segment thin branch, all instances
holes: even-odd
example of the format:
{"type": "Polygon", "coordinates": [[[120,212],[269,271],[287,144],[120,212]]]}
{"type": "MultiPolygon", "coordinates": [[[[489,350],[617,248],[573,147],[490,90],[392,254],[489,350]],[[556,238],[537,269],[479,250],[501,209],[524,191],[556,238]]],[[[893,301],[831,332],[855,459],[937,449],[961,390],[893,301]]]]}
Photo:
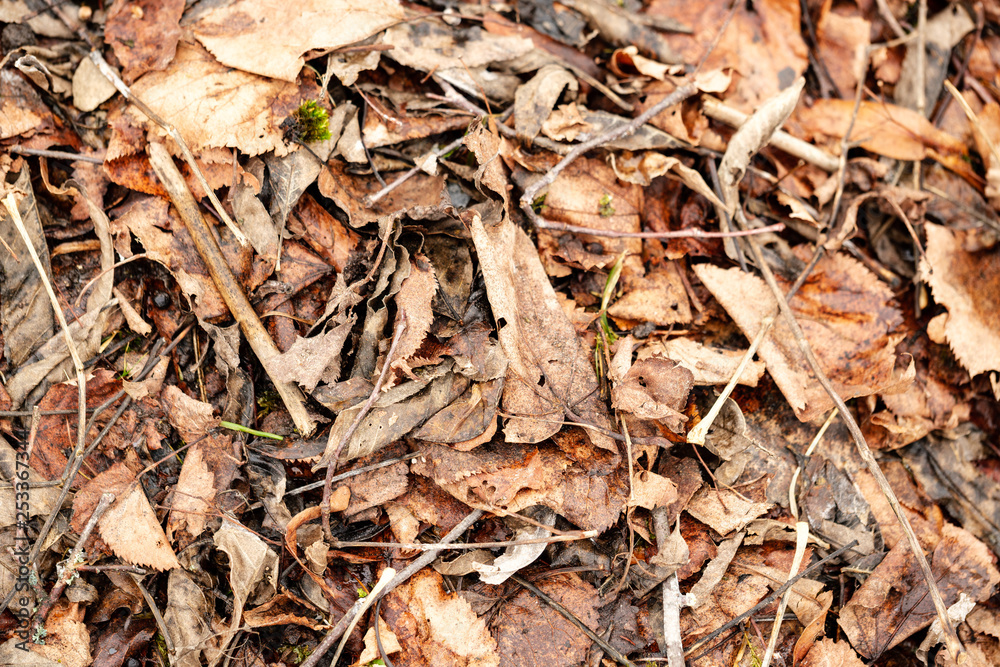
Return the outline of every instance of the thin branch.
{"type": "Polygon", "coordinates": [[[104,164],[104,158],[63,151],[59,151],[43,149],[36,149],[16,145],[9,148],[11,153],[42,157],[53,159],[59,159],[77,162],[84,162],[96,164],[104,164]]]}
{"type": "Polygon", "coordinates": [[[48,598],[40,607],[34,622],[33,631],[44,625],[47,616],[64,591],[66,587],[73,579],[77,570],[78,561],[82,563],[85,559],[83,553],[84,546],[100,519],[114,501],[116,496],[112,493],[106,492],[101,495],[98,503],[80,535],[75,546],[65,561],[65,565],[52,589],[48,598]]]}
{"type": "MultiPolygon", "coordinates": [[[[857,422],[821,367],[778,284],[760,246],[752,236],[747,240],[758,267],[772,293],[785,320],[792,332],[795,341],[816,378],[838,409],[858,449],[859,453],[891,507],[906,536],[908,544],[923,575],[943,629],[949,650],[956,660],[965,652],[949,617],[934,575],[925,554],[899,501],[880,468],[857,422]]],[[[746,222],[741,210],[737,208],[737,222],[746,228],[746,222]]]]}
{"type": "Polygon", "coordinates": [[[163,129],[177,144],[181,150],[182,156],[191,169],[193,174],[212,204],[219,217],[232,232],[241,245],[246,246],[249,242],[246,236],[225,210],[215,193],[214,189],[209,185],[192,152],[177,129],[151,109],[140,99],[132,94],[129,88],[107,63],[101,53],[95,49],[89,53],[89,58],[124,97],[127,101],[135,106],[144,114],[163,129]]]}
{"type": "Polygon", "coordinates": [[[536,214],[532,207],[536,195],[544,188],[552,184],[563,170],[576,159],[590,150],[634,133],[647,122],[667,108],[682,102],[696,93],[697,89],[694,84],[688,83],[680,86],[657,103],[627,123],[622,123],[591,139],[576,146],[558,163],[543,176],[539,178],[524,190],[520,201],[522,209],[530,220],[539,228],[549,229],[551,224],[536,214]]]}
{"type": "Polygon", "coordinates": [[[315,428],[315,423],[306,410],[304,396],[294,381],[280,380],[277,366],[280,352],[264,327],[234,274],[208,224],[203,217],[195,200],[166,147],[156,142],[148,144],[148,155],[153,169],[169,196],[191,237],[226,305],[238,323],[253,351],[270,378],[283,401],[297,429],[304,435],[309,436],[315,428]]]}
{"type": "MultiPolygon", "coordinates": [[[[497,549],[530,544],[545,544],[576,541],[596,537],[599,533],[593,529],[583,531],[570,531],[560,535],[553,535],[545,537],[508,541],[461,543],[411,543],[389,542],[359,541],[343,541],[334,539],[330,542],[330,546],[336,548],[371,547],[378,548],[398,548],[408,550],[433,551],[454,550],[489,549],[497,549]]],[[[520,520],[526,517],[517,515],[520,520]]],[[[548,526],[544,526],[548,530],[552,530],[548,526]]]]}
{"type": "Polygon", "coordinates": [[[615,238],[666,239],[686,238],[707,239],[740,237],[785,231],[784,223],[777,223],[765,227],[743,230],[716,232],[695,228],[681,230],[661,232],[623,232],[612,230],[604,230],[575,225],[545,221],[543,228],[547,230],[585,234],[593,236],[615,238]]]}

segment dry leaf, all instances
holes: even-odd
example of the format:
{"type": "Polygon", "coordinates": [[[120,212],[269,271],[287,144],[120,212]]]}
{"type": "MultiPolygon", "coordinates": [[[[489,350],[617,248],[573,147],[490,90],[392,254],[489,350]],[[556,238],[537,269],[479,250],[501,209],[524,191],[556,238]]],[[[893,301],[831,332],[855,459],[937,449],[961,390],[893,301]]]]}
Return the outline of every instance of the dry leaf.
{"type": "MultiPolygon", "coordinates": [[[[213,147],[232,147],[247,155],[257,155],[273,150],[278,155],[285,155],[289,150],[283,139],[281,123],[295,112],[304,101],[319,98],[316,82],[295,83],[265,78],[229,67],[219,62],[203,49],[182,42],[178,47],[175,58],[164,71],[145,74],[132,87],[132,92],[163,118],[174,125],[194,152],[213,147]]],[[[131,107],[126,113],[131,122],[141,125],[146,117],[131,107]]],[[[242,39],[243,43],[259,53],[264,51],[256,40],[242,39]]],[[[271,31],[276,27],[266,23],[266,30],[271,31]]]]}
{"type": "Polygon", "coordinates": [[[957,359],[973,376],[992,370],[1000,370],[1000,257],[994,249],[972,252],[964,250],[956,232],[942,226],[929,223],[925,225],[927,236],[926,260],[921,260],[921,274],[931,287],[935,299],[949,310],[943,333],[957,359]]]}
{"type": "MultiPolygon", "coordinates": [[[[839,254],[822,258],[807,281],[791,301],[790,305],[819,363],[840,396],[846,399],[878,393],[894,384],[895,346],[900,339],[894,332],[902,322],[901,314],[892,303],[893,293],[860,263],[843,255],[839,254]]],[[[788,326],[779,316],[759,349],[759,356],[800,420],[809,421],[834,407],[828,395],[815,380],[788,326]]],[[[735,269],[726,270],[703,264],[694,267],[696,273],[750,340],[755,336],[764,318],[777,311],[777,304],[763,280],[735,269]]],[[[779,279],[780,290],[788,290],[788,283],[779,279]]]]}
{"type": "Polygon", "coordinates": [[[164,388],[161,398],[164,410],[170,423],[186,443],[190,443],[202,437],[210,430],[217,427],[219,420],[214,417],[212,406],[187,396],[184,392],[174,385],[170,385],[164,388]]]}
{"type": "Polygon", "coordinates": [[[223,64],[266,77],[294,82],[304,64],[304,54],[316,50],[328,52],[343,46],[359,42],[406,17],[396,0],[304,0],[296,4],[294,12],[289,12],[287,3],[276,0],[239,0],[207,12],[192,27],[195,37],[223,64]]]}
{"type": "Polygon", "coordinates": [[[139,566],[148,566],[160,571],[181,567],[155,514],[140,484],[134,483],[120,496],[100,520],[98,525],[101,537],[119,558],[139,566]]]}
{"type": "Polygon", "coordinates": [[[382,606],[385,621],[395,635],[402,649],[397,664],[454,665],[458,667],[497,667],[500,661],[496,642],[492,637],[483,619],[477,617],[468,602],[456,594],[448,593],[444,590],[441,575],[424,568],[409,581],[396,588],[385,597],[382,606]]]}

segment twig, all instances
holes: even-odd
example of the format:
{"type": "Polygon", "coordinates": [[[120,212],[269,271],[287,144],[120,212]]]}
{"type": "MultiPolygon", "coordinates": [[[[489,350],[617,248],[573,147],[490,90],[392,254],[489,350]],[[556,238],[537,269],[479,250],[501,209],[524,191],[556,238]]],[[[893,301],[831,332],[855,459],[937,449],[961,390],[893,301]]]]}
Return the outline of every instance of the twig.
{"type": "MultiPolygon", "coordinates": [[[[330,543],[331,547],[338,548],[364,547],[383,548],[396,548],[408,550],[433,551],[479,549],[497,549],[530,544],[545,544],[576,541],[596,537],[599,533],[593,529],[583,531],[571,531],[558,535],[509,541],[458,543],[411,543],[360,541],[344,541],[333,539],[330,543]]],[[[520,520],[526,517],[517,515],[520,520]]],[[[544,526],[546,530],[551,530],[548,526],[544,526]]]]}
{"type": "Polygon", "coordinates": [[[165,647],[170,655],[175,655],[175,647],[167,626],[165,621],[155,601],[152,596],[141,582],[141,577],[133,573],[132,578],[137,587],[140,591],[149,607],[164,640],[165,647]]]}
{"type": "Polygon", "coordinates": [[[876,0],[876,4],[880,15],[896,36],[898,38],[902,38],[906,37],[906,33],[900,25],[897,20],[888,4],[887,0],[876,0]]]}
{"type": "Polygon", "coordinates": [[[84,528],[75,546],[65,561],[65,565],[51,591],[48,599],[40,607],[34,622],[33,631],[44,624],[49,613],[62,594],[66,587],[74,577],[77,569],[77,561],[83,562],[83,548],[100,519],[115,500],[115,494],[106,492],[101,495],[98,503],[84,528]]]}
{"type": "MultiPolygon", "coordinates": [[[[337,663],[348,638],[365,612],[369,608],[376,602],[381,600],[380,594],[389,585],[397,572],[392,567],[386,567],[381,574],[379,580],[367,596],[359,600],[357,605],[357,609],[352,619],[344,633],[340,643],[330,663],[331,667],[335,667],[337,663]]],[[[376,625],[378,621],[376,618],[376,625]]]]}
{"type": "MultiPolygon", "coordinates": [[[[123,401],[110,421],[81,455],[77,456],[75,450],[67,462],[61,483],[63,487],[54,507],[61,508],[65,502],[82,465],[91,452],[97,447],[118,419],[125,411],[131,403],[131,397],[126,395],[125,390],[121,390],[94,410],[90,420],[86,425],[85,432],[89,432],[101,414],[112,405],[124,397],[123,401]]],[[[157,352],[157,348],[162,344],[162,339],[156,341],[143,369],[137,376],[137,381],[144,379],[155,366],[161,355],[166,355],[180,342],[194,324],[192,323],[183,329],[162,352],[157,352]]],[[[29,557],[29,561],[36,562],[47,537],[59,514],[57,510],[49,515],[38,534],[29,557]]],[[[0,613],[7,608],[17,589],[12,587],[7,596],[0,604],[0,613]]]]}
{"type": "MultiPolygon", "coordinates": [[[[922,548],[899,501],[880,468],[855,419],[821,367],[778,284],[771,269],[754,237],[749,237],[748,242],[760,271],[778,304],[781,313],[792,332],[795,341],[816,378],[840,412],[854,440],[860,455],[890,505],[906,536],[908,544],[924,577],[944,632],[946,641],[953,658],[957,660],[965,652],[949,617],[935,578],[922,548]]],[[[737,209],[737,222],[746,228],[746,222],[741,209],[737,209]]]]}
{"type": "MultiPolygon", "coordinates": [[[[927,0],[918,0],[917,43],[915,47],[917,51],[916,72],[917,87],[916,94],[916,110],[922,117],[927,118],[926,107],[927,103],[926,98],[926,63],[927,57],[926,48],[927,0]]],[[[913,189],[919,189],[921,181],[921,159],[913,161],[913,189]]]]}
{"type": "MultiPolygon", "coordinates": [[[[352,606],[328,633],[308,658],[299,667],[316,667],[319,661],[340,637],[344,634],[348,625],[359,612],[356,608],[352,606]]],[[[393,589],[407,580],[420,570],[435,560],[437,556],[437,552],[425,552],[416,558],[405,568],[398,573],[381,592],[370,594],[366,597],[374,597],[380,599],[393,589]]],[[[442,544],[454,541],[483,516],[484,512],[480,510],[474,510],[457,525],[441,540],[442,544]]]]}
{"type": "Polygon", "coordinates": [[[59,159],[97,164],[104,164],[104,159],[100,157],[91,156],[63,151],[58,151],[43,149],[37,149],[24,147],[16,145],[9,148],[10,153],[42,157],[53,159],[59,159]]]}
{"type": "Polygon", "coordinates": [[[86,381],[84,373],[84,366],[77,350],[60,304],[37,252],[21,218],[13,192],[9,192],[4,199],[4,204],[14,223],[29,253],[52,305],[54,313],[60,324],[64,339],[75,368],[78,387],[78,424],[76,454],[82,453],[84,448],[86,431],[86,381]]]}
{"type": "MultiPolygon", "coordinates": [[[[421,164],[418,164],[392,181],[377,192],[365,198],[364,204],[369,208],[421,171],[421,164]]],[[[460,147],[464,141],[464,135],[432,153],[436,159],[460,147]]]]}
{"type": "Polygon", "coordinates": [[[89,58],[124,97],[129,102],[134,105],[144,114],[163,129],[177,144],[181,150],[184,159],[191,169],[193,174],[212,204],[219,217],[232,232],[241,245],[245,246],[250,242],[243,232],[230,217],[218,199],[213,189],[207,181],[192,152],[177,129],[151,109],[140,99],[133,95],[128,87],[107,63],[100,52],[95,49],[89,53],[89,58]]]}
{"type": "Polygon", "coordinates": [[[793,473],[789,485],[789,507],[791,515],[798,521],[799,516],[796,493],[797,481],[805,466],[805,461],[812,455],[828,429],[839,412],[836,408],[830,414],[814,437],[803,456],[803,462],[796,469],[793,473]]]}
{"type": "Polygon", "coordinates": [[[277,366],[280,353],[261,322],[234,275],[207,223],[202,216],[197,204],[167,149],[161,144],[153,142],[148,145],[149,159],[154,171],[167,191],[224,301],[243,331],[251,347],[274,384],[297,428],[304,435],[309,436],[315,428],[315,424],[306,409],[303,395],[295,382],[278,380],[277,366]]]}
{"type": "Polygon", "coordinates": [[[858,544],[858,540],[853,540],[848,544],[836,550],[826,557],[811,565],[795,576],[790,578],[772,593],[750,609],[729,621],[707,635],[694,642],[685,652],[685,656],[689,655],[697,648],[732,628],[738,625],[772,603],[789,590],[800,580],[811,574],[829,562],[835,559],[858,544]]]}
{"type": "MultiPolygon", "coordinates": [[[[782,130],[777,130],[768,143],[772,146],[801,159],[828,172],[833,173],[839,169],[839,159],[815,146],[793,136],[782,130]]],[[[726,105],[720,101],[710,96],[705,96],[703,103],[703,109],[706,115],[715,120],[735,128],[742,126],[748,119],[747,115],[726,105]]]]}
{"type": "MultiPolygon", "coordinates": [[[[781,625],[792,589],[787,589],[780,600],[772,627],[771,634],[764,657],[761,663],[761,667],[769,667],[779,637],[781,625]]],[[[796,545],[792,563],[789,572],[789,580],[799,570],[804,556],[809,534],[809,526],[808,522],[798,521],[796,525],[796,545]]]]}
{"type": "Polygon", "coordinates": [[[601,237],[618,238],[662,239],[686,238],[707,239],[741,237],[769,233],[777,233],[782,231],[786,228],[782,222],[763,227],[746,230],[740,230],[716,232],[695,228],[681,230],[661,232],[624,232],[598,229],[575,225],[545,221],[544,228],[551,231],[558,231],[584,234],[601,237]]]}
{"type": "MultiPolygon", "coordinates": [[[[712,424],[721,411],[723,405],[734,389],[746,367],[772,326],[778,313],[776,309],[762,320],[760,329],[752,341],[750,347],[744,355],[734,374],[703,420],[698,423],[688,434],[687,441],[693,444],[704,445],[706,437],[712,424]]],[[[791,300],[804,283],[823,254],[823,246],[819,245],[810,260],[786,295],[786,299],[791,300]]]]}
{"type": "Polygon", "coordinates": [[[530,220],[539,228],[551,230],[550,223],[535,213],[532,207],[535,197],[540,190],[552,184],[561,172],[577,158],[592,149],[632,134],[648,121],[667,108],[679,103],[695,94],[697,90],[693,83],[688,83],[680,86],[657,103],[627,123],[622,123],[591,139],[576,146],[544,176],[539,178],[524,190],[520,201],[522,209],[530,220]]]}
{"type": "MultiPolygon", "coordinates": [[[[330,510],[329,506],[332,486],[332,479],[337,467],[341,453],[356,431],[362,421],[377,400],[399,342],[406,327],[406,319],[404,313],[400,311],[392,342],[379,377],[366,402],[359,411],[339,442],[332,452],[332,457],[328,460],[321,506],[323,530],[326,536],[332,540],[332,535],[329,518],[330,510]]],[[[327,446],[329,452],[332,441],[334,431],[332,428],[327,446]]]]}
{"type": "Polygon", "coordinates": [[[637,667],[627,657],[595,633],[568,610],[550,597],[533,584],[515,574],[510,578],[525,588],[550,606],[557,612],[569,621],[596,643],[614,660],[625,667],[637,667]]]}

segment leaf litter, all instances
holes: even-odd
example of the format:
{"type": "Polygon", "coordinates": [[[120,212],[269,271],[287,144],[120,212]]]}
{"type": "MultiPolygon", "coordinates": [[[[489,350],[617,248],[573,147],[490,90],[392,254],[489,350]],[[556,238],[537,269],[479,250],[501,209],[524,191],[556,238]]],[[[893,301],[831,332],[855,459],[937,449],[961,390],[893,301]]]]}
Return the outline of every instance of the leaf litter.
{"type": "Polygon", "coordinates": [[[311,0],[291,13],[267,0],[188,6],[178,2],[63,3],[48,11],[21,0],[3,6],[2,221],[0,236],[0,545],[0,660],[7,664],[120,665],[132,660],[210,667],[229,661],[311,667],[335,654],[358,665],[643,664],[994,664],[1000,652],[997,595],[1000,361],[997,357],[997,37],[996,8],[948,6],[691,2],[457,5],[311,0]]]}

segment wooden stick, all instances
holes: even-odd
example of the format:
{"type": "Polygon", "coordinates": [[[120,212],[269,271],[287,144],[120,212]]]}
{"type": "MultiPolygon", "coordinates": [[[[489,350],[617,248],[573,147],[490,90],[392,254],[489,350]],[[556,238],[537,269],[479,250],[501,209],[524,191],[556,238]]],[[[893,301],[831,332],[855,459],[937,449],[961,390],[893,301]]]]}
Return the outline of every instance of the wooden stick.
{"type": "Polygon", "coordinates": [[[307,413],[303,394],[294,382],[279,381],[276,376],[276,365],[280,352],[265,329],[229,266],[210,228],[204,219],[194,198],[166,148],[160,143],[149,143],[148,148],[150,162],[155,172],[169,194],[174,205],[192,237],[196,248],[206,265],[213,280],[227,306],[239,324],[247,339],[285,404],[298,430],[305,436],[311,435],[315,428],[315,422],[307,413]]]}

